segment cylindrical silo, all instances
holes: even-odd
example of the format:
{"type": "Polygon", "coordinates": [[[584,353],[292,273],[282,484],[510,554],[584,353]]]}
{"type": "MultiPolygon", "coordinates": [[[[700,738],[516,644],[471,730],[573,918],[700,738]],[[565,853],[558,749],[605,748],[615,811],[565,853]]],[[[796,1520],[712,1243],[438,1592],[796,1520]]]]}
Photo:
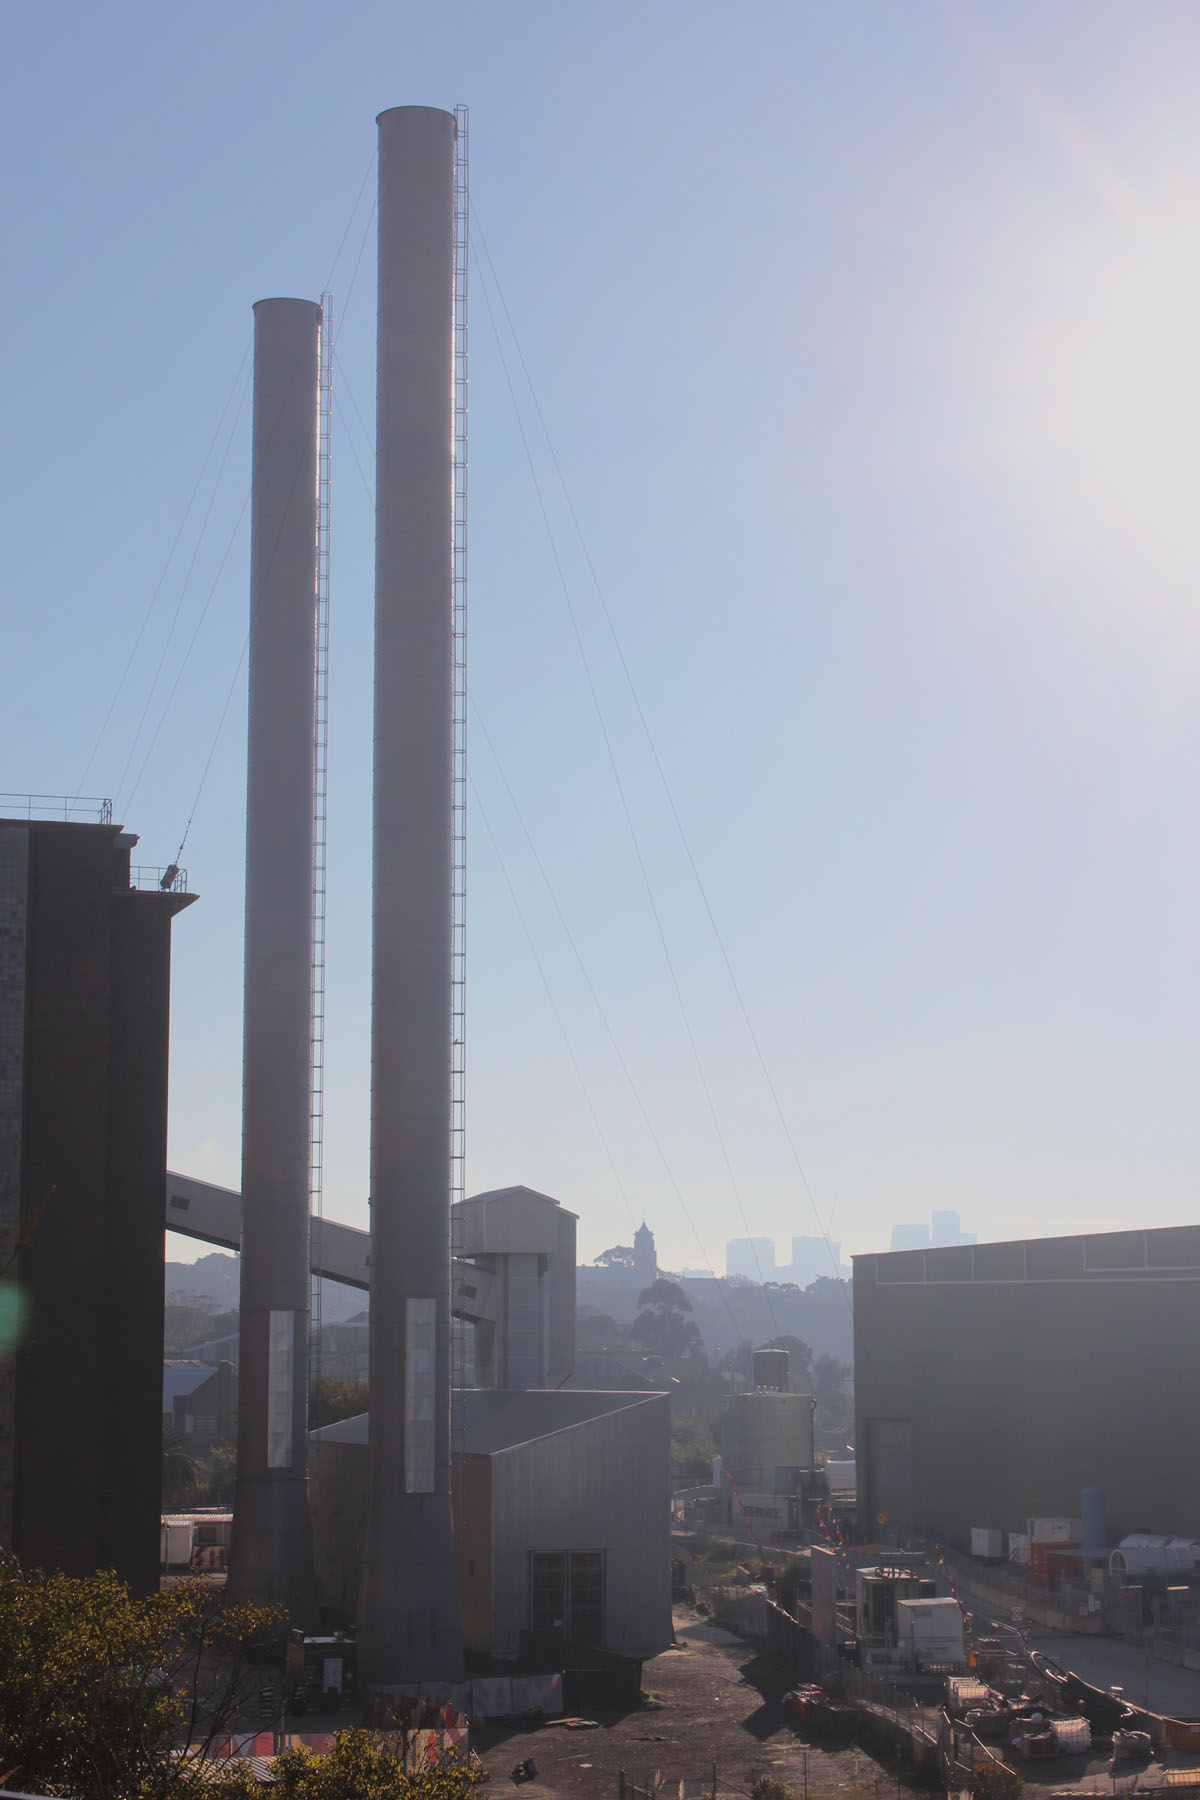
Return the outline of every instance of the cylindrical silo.
{"type": "Polygon", "coordinates": [[[725,1466],[742,1492],[769,1493],[776,1491],[777,1472],[811,1470],[814,1458],[814,1403],[810,1396],[763,1390],[732,1396],[722,1417],[721,1450],[725,1466]]]}
{"type": "Polygon", "coordinates": [[[320,306],[300,299],[270,299],[255,305],[245,922],[241,1267],[238,1465],[229,1586],[232,1595],[285,1605],[296,1623],[308,1623],[315,1613],[307,1455],[312,957],[318,346],[320,306]]]}
{"type": "Polygon", "coordinates": [[[379,115],[378,317],[371,1134],[371,1382],[369,1507],[360,1617],[360,1665],[367,1684],[456,1677],[461,1672],[461,1640],[451,1506],[450,1180],[453,671],[453,392],[456,122],[452,113],[404,106],[379,115]]]}
{"type": "Polygon", "coordinates": [[[1090,1568],[1093,1563],[1106,1557],[1108,1553],[1107,1538],[1106,1502],[1104,1491],[1097,1486],[1083,1488],[1081,1509],[1082,1529],[1082,1545],[1085,1567],[1090,1568]]]}
{"type": "Polygon", "coordinates": [[[786,1393],[790,1391],[790,1360],[788,1350],[779,1348],[754,1349],[752,1360],[754,1389],[786,1393]]]}

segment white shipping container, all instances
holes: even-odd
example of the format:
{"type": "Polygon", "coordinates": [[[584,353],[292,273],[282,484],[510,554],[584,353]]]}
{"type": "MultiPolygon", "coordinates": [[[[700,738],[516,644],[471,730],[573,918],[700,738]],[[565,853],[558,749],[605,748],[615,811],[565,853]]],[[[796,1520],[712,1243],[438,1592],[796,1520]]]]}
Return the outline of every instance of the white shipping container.
{"type": "Polygon", "coordinates": [[[971,1553],[974,1557],[986,1559],[1002,1559],[1004,1554],[1003,1543],[1003,1532],[999,1529],[971,1527],[971,1553]]]}
{"type": "Polygon", "coordinates": [[[1072,1545],[1082,1543],[1082,1520],[1062,1517],[1041,1517],[1029,1519],[1029,1534],[1031,1543],[1063,1544],[1072,1545]]]}
{"type": "Polygon", "coordinates": [[[1016,1532],[1009,1532],[1008,1537],[1009,1548],[1008,1557],[1010,1563],[1021,1566],[1029,1566],[1031,1560],[1030,1549],[1030,1541],[1028,1533],[1016,1532]]]}
{"type": "Polygon", "coordinates": [[[957,1601],[950,1597],[897,1602],[897,1631],[899,1647],[906,1658],[924,1665],[962,1665],[965,1661],[962,1612],[957,1601]]]}
{"type": "Polygon", "coordinates": [[[190,1520],[162,1520],[160,1527],[160,1566],[165,1567],[188,1567],[192,1553],[193,1527],[190,1520]]]}

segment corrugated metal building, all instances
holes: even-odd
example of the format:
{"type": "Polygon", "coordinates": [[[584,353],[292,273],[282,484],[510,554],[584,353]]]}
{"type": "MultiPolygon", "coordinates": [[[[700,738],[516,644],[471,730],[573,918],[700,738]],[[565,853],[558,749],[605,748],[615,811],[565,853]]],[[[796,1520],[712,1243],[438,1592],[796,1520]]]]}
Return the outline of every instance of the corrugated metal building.
{"type": "MultiPolygon", "coordinates": [[[[465,1396],[464,1448],[456,1455],[457,1543],[465,1646],[483,1654],[516,1658],[524,1630],[558,1636],[576,1647],[599,1647],[640,1661],[668,1646],[672,1638],[669,1584],[669,1402],[666,1394],[477,1390],[465,1396]]],[[[311,1442],[311,1490],[321,1603],[350,1618],[357,1611],[366,1499],[367,1419],[365,1415],[314,1432],[311,1442]]]]}
{"type": "Polygon", "coordinates": [[[853,1258],[859,1517],[866,1529],[890,1539],[927,1528],[968,1545],[972,1526],[1021,1531],[1031,1514],[1077,1516],[1084,1487],[1098,1486],[1106,1496],[1109,1542],[1138,1527],[1190,1537],[1200,1535],[1200,1444],[1191,1397],[1200,1356],[1200,1225],[928,1249],[853,1258]]]}

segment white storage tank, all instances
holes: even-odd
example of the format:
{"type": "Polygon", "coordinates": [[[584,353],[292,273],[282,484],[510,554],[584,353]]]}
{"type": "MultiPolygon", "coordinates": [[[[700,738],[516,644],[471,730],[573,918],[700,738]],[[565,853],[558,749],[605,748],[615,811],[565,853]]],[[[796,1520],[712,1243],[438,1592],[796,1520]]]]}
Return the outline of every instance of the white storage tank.
{"type": "Polygon", "coordinates": [[[790,1392],[790,1358],[787,1349],[766,1348],[753,1351],[753,1381],[755,1389],[785,1392],[790,1392]]]}
{"type": "MultiPolygon", "coordinates": [[[[721,1452],[725,1468],[738,1488],[753,1493],[778,1492],[777,1472],[813,1469],[813,1413],[815,1404],[810,1396],[764,1391],[731,1396],[722,1421],[721,1452]]],[[[783,1491],[791,1491],[789,1482],[783,1491]]]]}

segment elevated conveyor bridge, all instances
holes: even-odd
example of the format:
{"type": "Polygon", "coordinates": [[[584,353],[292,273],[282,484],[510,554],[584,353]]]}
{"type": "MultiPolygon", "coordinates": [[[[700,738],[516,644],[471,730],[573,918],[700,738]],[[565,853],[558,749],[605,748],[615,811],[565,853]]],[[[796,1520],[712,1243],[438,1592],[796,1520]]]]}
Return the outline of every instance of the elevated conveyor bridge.
{"type": "MultiPolygon", "coordinates": [[[[168,1171],[165,1198],[166,1229],[214,1246],[236,1252],[241,1250],[241,1195],[237,1191],[168,1171]]],[[[327,1219],[313,1217],[311,1225],[311,1268],[314,1275],[369,1292],[369,1232],[327,1219]]],[[[457,1257],[452,1265],[452,1305],[455,1316],[474,1323],[497,1324],[502,1309],[499,1276],[457,1257]]]]}

